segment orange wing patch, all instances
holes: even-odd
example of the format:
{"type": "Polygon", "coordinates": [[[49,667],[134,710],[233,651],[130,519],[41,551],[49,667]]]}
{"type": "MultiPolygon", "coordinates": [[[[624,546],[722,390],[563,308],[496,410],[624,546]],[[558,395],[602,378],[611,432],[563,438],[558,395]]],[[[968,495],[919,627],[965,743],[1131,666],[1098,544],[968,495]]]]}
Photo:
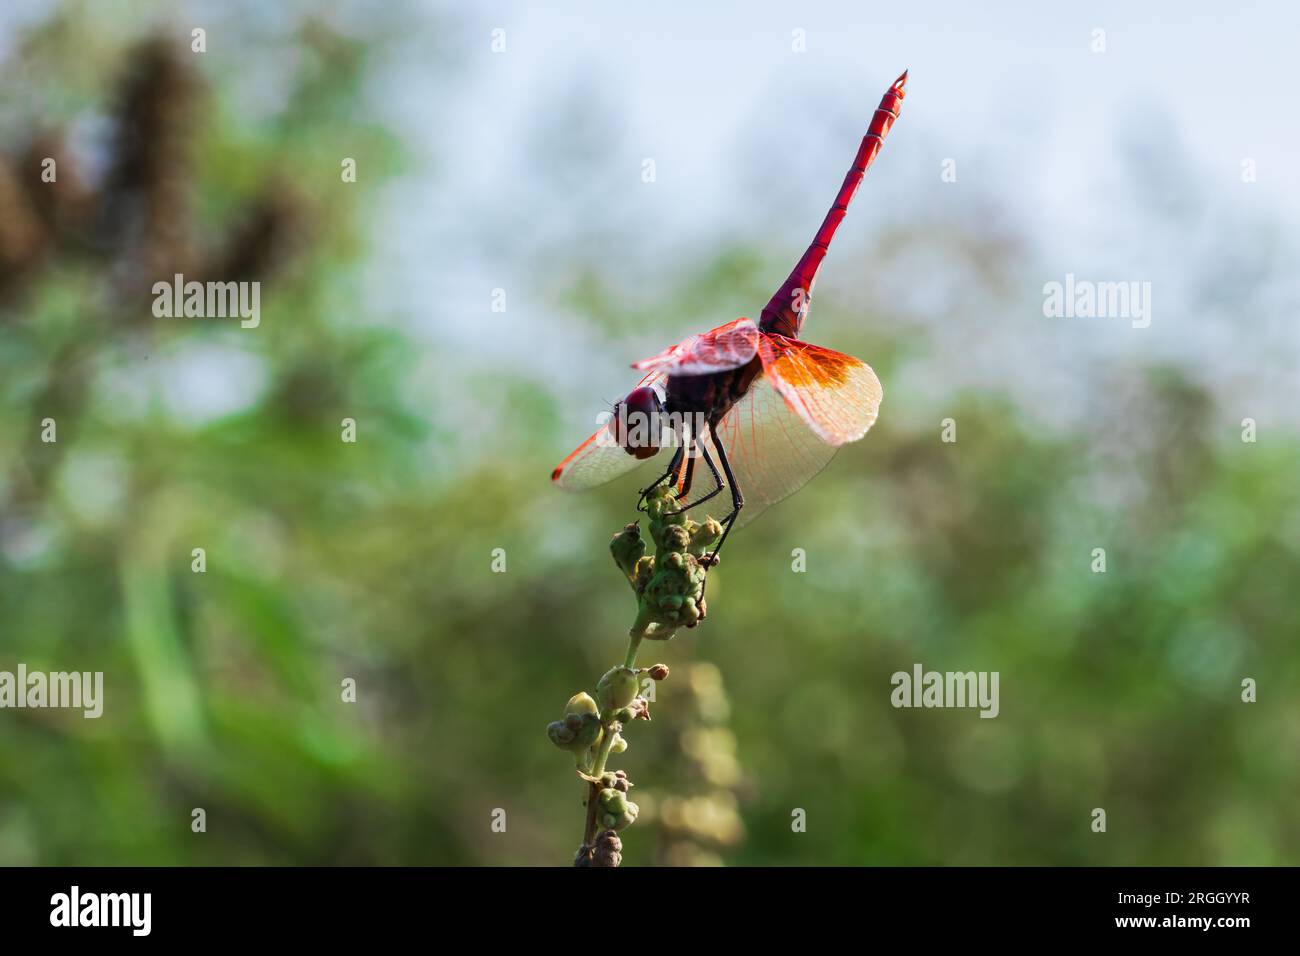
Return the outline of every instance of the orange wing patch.
{"type": "MultiPolygon", "coordinates": [[[[716,445],[723,445],[745,502],[735,526],[743,527],[763,513],[770,506],[795,493],[828,464],[838,449],[823,441],[807,427],[766,375],[759,375],[743,398],[730,409],[717,426],[716,433],[707,429],[701,437],[717,461],[716,445]]],[[[706,468],[697,462],[695,488],[692,495],[711,491],[714,486],[706,468]]]]}
{"type": "Polygon", "coordinates": [[[837,446],[860,439],[875,422],[883,395],[883,388],[871,368],[854,357],[777,334],[764,334],[757,348],[765,374],[790,408],[827,444],[837,446]]]}

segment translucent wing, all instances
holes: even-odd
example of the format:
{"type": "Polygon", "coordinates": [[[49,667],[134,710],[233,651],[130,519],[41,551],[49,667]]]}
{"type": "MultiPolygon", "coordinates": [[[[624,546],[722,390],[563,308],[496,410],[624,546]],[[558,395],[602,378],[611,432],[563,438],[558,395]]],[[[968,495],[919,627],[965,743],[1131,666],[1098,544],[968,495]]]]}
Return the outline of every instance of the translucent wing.
{"type": "MultiPolygon", "coordinates": [[[[648,460],[659,460],[657,455],[649,459],[638,459],[626,452],[617,442],[608,428],[603,426],[588,438],[553,470],[551,481],[564,490],[583,490],[601,485],[631,471],[648,460]]],[[[636,387],[649,386],[663,387],[667,379],[667,373],[653,369],[638,382],[636,387]]]]}
{"type": "MultiPolygon", "coordinates": [[[[700,438],[717,462],[716,443],[722,442],[745,503],[735,526],[747,525],[770,506],[796,492],[827,465],[838,449],[822,441],[789,406],[765,375],[760,375],[753,383],[745,396],[732,407],[717,426],[716,434],[706,433],[700,438]]],[[[695,499],[716,487],[703,461],[696,461],[691,499],[695,499]]],[[[721,518],[730,508],[714,504],[720,500],[727,502],[727,490],[702,509],[721,518]]]]}
{"type": "Polygon", "coordinates": [[[783,397],[792,410],[825,442],[836,446],[860,439],[875,422],[883,393],[882,386],[870,367],[856,358],[781,335],[764,334],[758,348],[763,365],[764,376],[783,397]]]}
{"type": "Polygon", "coordinates": [[[727,370],[748,364],[756,354],[760,334],[752,319],[741,318],[710,331],[692,336],[652,357],[633,364],[633,368],[641,370],[660,370],[669,375],[695,375],[727,370]]]}

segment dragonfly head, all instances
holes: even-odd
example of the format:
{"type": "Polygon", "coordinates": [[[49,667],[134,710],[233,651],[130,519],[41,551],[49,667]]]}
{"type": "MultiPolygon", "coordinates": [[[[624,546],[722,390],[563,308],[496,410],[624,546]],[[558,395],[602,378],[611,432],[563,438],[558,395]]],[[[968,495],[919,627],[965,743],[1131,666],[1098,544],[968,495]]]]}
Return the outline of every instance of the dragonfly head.
{"type": "Polygon", "coordinates": [[[633,389],[626,397],[616,404],[614,413],[609,422],[609,429],[618,443],[628,454],[640,459],[650,458],[660,450],[660,440],[661,416],[663,404],[659,392],[653,387],[644,386],[633,389]]]}

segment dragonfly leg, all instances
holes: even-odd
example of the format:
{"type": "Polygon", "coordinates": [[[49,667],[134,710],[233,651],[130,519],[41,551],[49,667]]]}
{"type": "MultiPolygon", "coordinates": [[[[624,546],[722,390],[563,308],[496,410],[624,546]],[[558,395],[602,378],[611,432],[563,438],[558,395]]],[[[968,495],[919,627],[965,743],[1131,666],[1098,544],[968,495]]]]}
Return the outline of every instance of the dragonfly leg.
{"type": "Polygon", "coordinates": [[[718,453],[718,457],[732,495],[733,510],[722,522],[724,528],[722,536],[710,555],[706,559],[710,567],[716,564],[719,553],[744,504],[743,494],[736,482],[729,463],[723,443],[716,435],[716,423],[709,429],[714,436],[714,444],[718,453]]]}
{"type": "Polygon", "coordinates": [[[685,470],[680,482],[674,482],[675,486],[680,485],[680,489],[675,495],[675,500],[680,501],[688,495],[692,486],[695,463],[695,456],[692,452],[696,446],[695,438],[691,438],[684,460],[685,470]]]}
{"type": "Polygon", "coordinates": [[[644,511],[645,498],[657,487],[664,482],[675,476],[679,468],[684,452],[683,447],[679,445],[665,472],[651,484],[640,491],[637,506],[637,511],[644,511]]]}
{"type": "MultiPolygon", "coordinates": [[[[725,487],[722,477],[705,444],[701,443],[696,445],[712,474],[715,486],[713,490],[704,495],[696,501],[690,504],[681,506],[678,510],[685,511],[693,508],[711,499],[720,493],[725,487]]],[[[684,497],[689,490],[689,486],[679,498],[684,497]]]]}

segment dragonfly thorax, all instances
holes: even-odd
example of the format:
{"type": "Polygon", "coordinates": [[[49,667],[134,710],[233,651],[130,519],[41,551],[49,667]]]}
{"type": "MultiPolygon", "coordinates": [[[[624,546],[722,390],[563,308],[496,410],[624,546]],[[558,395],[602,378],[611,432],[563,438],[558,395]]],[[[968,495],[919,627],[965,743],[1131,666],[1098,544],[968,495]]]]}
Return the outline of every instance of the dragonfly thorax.
{"type": "Polygon", "coordinates": [[[746,394],[761,369],[761,363],[757,357],[745,365],[721,371],[697,375],[677,375],[668,377],[665,409],[670,415],[699,416],[708,422],[717,421],[738,401],[746,394]]]}

